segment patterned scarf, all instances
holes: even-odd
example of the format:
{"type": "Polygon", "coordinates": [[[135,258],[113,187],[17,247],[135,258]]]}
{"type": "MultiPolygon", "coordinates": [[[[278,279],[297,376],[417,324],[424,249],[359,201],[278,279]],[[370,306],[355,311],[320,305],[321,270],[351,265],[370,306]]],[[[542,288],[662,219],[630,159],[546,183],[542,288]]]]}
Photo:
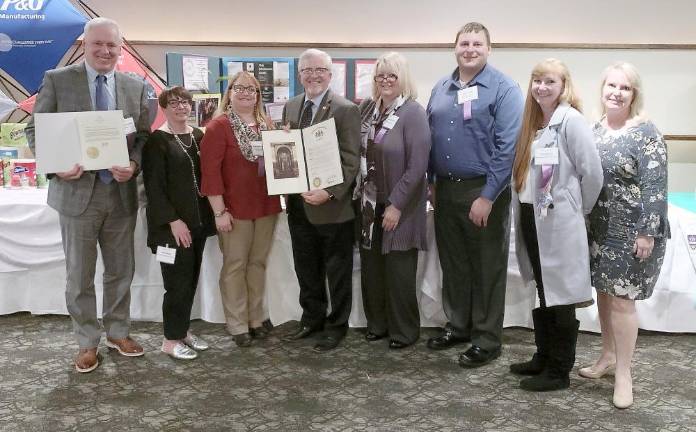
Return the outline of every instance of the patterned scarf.
{"type": "Polygon", "coordinates": [[[390,129],[382,127],[382,123],[399,109],[407,100],[402,96],[398,96],[384,112],[380,112],[380,101],[370,101],[364,110],[361,125],[361,138],[360,167],[353,196],[355,200],[360,198],[362,214],[361,244],[365,249],[371,249],[375,217],[377,194],[377,185],[375,181],[375,174],[376,168],[374,158],[368,158],[368,152],[375,143],[380,144],[390,129]]]}
{"type": "Polygon", "coordinates": [[[259,122],[258,126],[259,132],[258,132],[248,125],[233,111],[230,108],[227,115],[233,132],[237,140],[241,153],[245,159],[251,162],[256,162],[260,156],[254,156],[251,144],[252,141],[260,141],[261,139],[260,131],[267,130],[265,123],[259,122]]]}

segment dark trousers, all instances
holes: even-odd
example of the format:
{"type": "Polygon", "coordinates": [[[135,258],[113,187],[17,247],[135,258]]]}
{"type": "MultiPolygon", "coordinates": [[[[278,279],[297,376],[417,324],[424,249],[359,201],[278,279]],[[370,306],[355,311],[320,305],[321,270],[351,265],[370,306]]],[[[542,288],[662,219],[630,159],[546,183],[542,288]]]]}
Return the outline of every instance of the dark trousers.
{"type": "Polygon", "coordinates": [[[324,327],[326,333],[340,338],[346,334],[352,303],[352,280],[354,225],[353,220],[341,223],[314,225],[307,219],[300,196],[291,196],[288,203],[288,221],[292,244],[295,271],[300,287],[299,301],[303,311],[301,323],[316,329],[324,327]],[[330,301],[331,310],[327,317],[327,305],[330,301]],[[328,278],[328,300],[326,284],[328,278]]]}
{"type": "Polygon", "coordinates": [[[383,230],[381,226],[384,206],[378,204],[374,227],[371,249],[360,248],[361,266],[361,284],[364,310],[367,320],[367,330],[377,335],[390,334],[390,339],[408,344],[415,343],[419,338],[420,320],[416,291],[416,279],[418,256],[418,252],[416,248],[405,251],[392,251],[382,254],[382,244],[383,230]]]}
{"type": "MultiPolygon", "coordinates": [[[[533,271],[535,281],[540,302],[540,308],[547,309],[543,283],[538,242],[535,221],[533,204],[520,203],[520,222],[523,238],[533,271]]],[[[556,313],[563,315],[564,320],[571,321],[575,320],[575,305],[558,305],[553,307],[556,313]]]]}
{"type": "Polygon", "coordinates": [[[521,234],[526,246],[526,250],[530,260],[540,302],[540,307],[545,309],[546,305],[541,270],[540,259],[536,229],[533,204],[520,203],[520,216],[521,234]]]}
{"type": "Polygon", "coordinates": [[[177,247],[175,264],[160,263],[165,292],[162,306],[163,316],[164,338],[171,340],[185,339],[189,327],[191,310],[197,286],[206,239],[206,236],[193,236],[190,248],[177,247]]]}
{"type": "Polygon", "coordinates": [[[459,337],[470,337],[473,344],[487,350],[494,350],[501,346],[502,329],[504,314],[510,227],[510,208],[511,193],[509,188],[505,189],[494,202],[485,228],[478,227],[468,218],[472,203],[478,198],[485,183],[485,177],[462,181],[438,180],[436,192],[435,229],[439,258],[443,273],[443,307],[452,331],[459,337]]]}

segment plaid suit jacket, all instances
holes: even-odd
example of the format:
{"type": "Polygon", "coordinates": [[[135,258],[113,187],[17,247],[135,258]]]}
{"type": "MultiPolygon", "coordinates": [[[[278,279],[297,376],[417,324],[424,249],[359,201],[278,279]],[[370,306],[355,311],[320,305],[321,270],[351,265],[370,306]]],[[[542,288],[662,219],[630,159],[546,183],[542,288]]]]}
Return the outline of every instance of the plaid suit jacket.
{"type": "MultiPolygon", "coordinates": [[[[84,62],[52,70],[46,72],[32,113],[47,113],[89,111],[94,109],[90,95],[84,62]]],[[[129,158],[140,166],[142,149],[150,132],[147,97],[147,90],[143,82],[120,72],[115,72],[116,100],[117,109],[123,110],[124,118],[132,117],[136,126],[136,133],[129,137],[129,158]]],[[[52,177],[49,184],[47,204],[61,213],[70,216],[78,216],[84,212],[90,200],[97,172],[85,172],[79,180],[64,180],[56,176],[52,177]]],[[[117,184],[124,208],[130,213],[136,212],[138,206],[137,197],[136,174],[129,181],[117,184]]],[[[33,114],[26,128],[26,133],[30,147],[34,152],[34,119],[33,114]]],[[[62,145],[59,141],[53,145],[62,145]]]]}

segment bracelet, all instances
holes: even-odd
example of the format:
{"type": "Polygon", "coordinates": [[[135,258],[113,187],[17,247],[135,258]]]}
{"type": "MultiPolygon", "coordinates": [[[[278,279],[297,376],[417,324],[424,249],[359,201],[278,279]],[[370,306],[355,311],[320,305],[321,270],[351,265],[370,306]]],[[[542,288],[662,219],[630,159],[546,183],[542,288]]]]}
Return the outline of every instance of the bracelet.
{"type": "Polygon", "coordinates": [[[226,213],[227,212],[227,208],[225,208],[219,212],[214,212],[214,217],[216,218],[220,217],[226,213]]]}

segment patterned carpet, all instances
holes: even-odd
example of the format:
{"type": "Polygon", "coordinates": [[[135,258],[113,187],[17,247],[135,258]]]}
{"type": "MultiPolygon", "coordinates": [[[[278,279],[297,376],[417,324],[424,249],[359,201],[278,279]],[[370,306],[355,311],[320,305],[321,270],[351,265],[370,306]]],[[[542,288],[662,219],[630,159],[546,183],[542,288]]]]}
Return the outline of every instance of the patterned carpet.
{"type": "MultiPolygon", "coordinates": [[[[279,338],[294,326],[291,322],[274,329],[271,338],[244,349],[236,347],[221,325],[196,321],[192,329],[214,346],[191,363],[176,361],[159,352],[162,324],[142,322],[133,323],[132,335],[144,345],[148,354],[139,358],[126,358],[101,346],[102,364],[94,373],[79,374],[74,371],[71,360],[76,351],[67,316],[1,315],[0,321],[0,431],[429,431],[516,431],[531,430],[600,431],[696,431],[696,335],[640,334],[634,370],[635,406],[620,412],[611,406],[612,378],[590,381],[572,374],[570,390],[540,394],[525,393],[518,388],[518,378],[508,373],[508,364],[532,356],[533,334],[527,329],[506,329],[503,355],[488,367],[465,371],[456,364],[457,354],[467,346],[446,351],[430,351],[425,346],[425,339],[436,331],[424,328],[418,345],[398,351],[388,350],[386,340],[367,344],[360,329],[352,329],[343,344],[333,352],[320,354],[312,351],[313,340],[285,343],[279,338]]],[[[589,363],[598,353],[600,340],[596,335],[580,334],[577,364],[589,363]]]]}

